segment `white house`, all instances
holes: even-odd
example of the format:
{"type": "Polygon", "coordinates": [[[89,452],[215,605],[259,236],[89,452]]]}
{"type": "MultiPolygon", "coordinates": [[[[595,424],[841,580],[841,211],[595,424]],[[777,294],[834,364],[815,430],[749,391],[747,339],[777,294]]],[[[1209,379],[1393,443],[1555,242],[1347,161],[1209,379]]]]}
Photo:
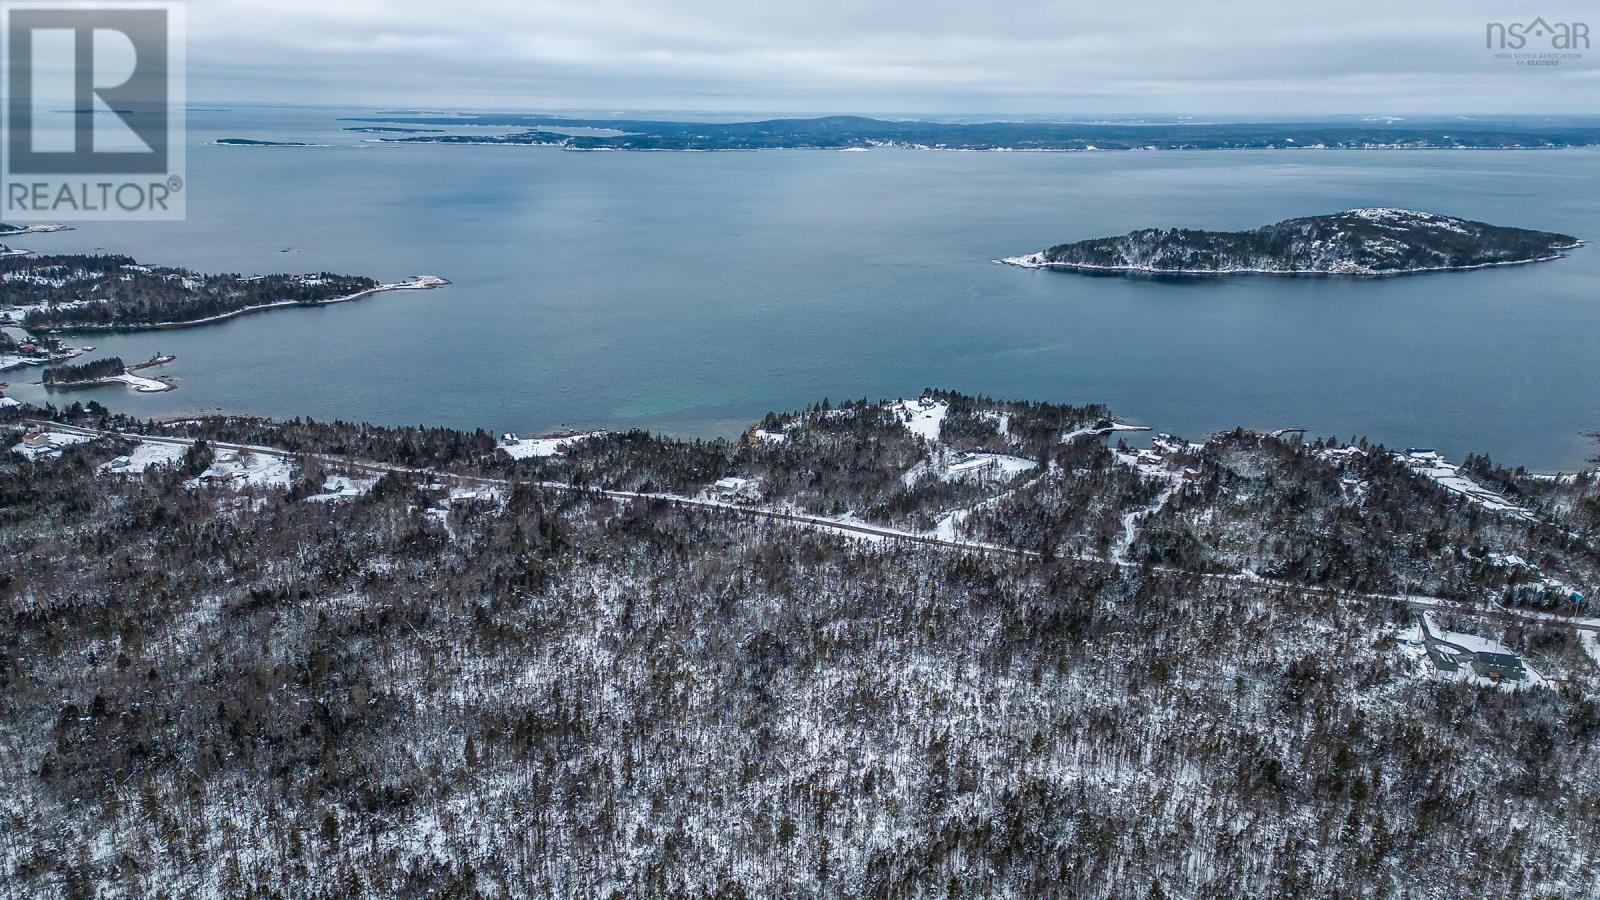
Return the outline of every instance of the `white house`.
{"type": "Polygon", "coordinates": [[[760,499],[759,481],[754,478],[731,476],[717,480],[712,487],[712,492],[717,499],[727,501],[743,501],[760,499]]]}

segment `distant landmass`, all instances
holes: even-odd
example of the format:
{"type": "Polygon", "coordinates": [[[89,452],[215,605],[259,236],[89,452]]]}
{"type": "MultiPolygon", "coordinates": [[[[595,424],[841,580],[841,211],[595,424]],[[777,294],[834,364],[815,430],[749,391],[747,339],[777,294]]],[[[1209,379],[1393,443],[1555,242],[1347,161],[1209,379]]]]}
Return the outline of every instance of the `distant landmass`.
{"type": "Polygon", "coordinates": [[[395,127],[385,126],[366,126],[364,127],[347,127],[340,129],[343,131],[360,133],[403,134],[439,133],[443,129],[432,128],[395,127]]]}
{"type": "Polygon", "coordinates": [[[519,127],[527,130],[506,134],[435,134],[378,138],[395,142],[550,145],[572,150],[745,150],[791,148],[834,149],[912,148],[916,149],[1050,151],[1193,149],[1346,149],[1369,148],[1422,149],[1505,149],[1556,148],[1600,144],[1600,124],[1590,120],[1510,117],[1495,119],[1358,120],[1291,123],[1091,122],[1003,122],[969,123],[885,120],[858,116],[836,116],[716,123],[533,115],[397,115],[348,118],[352,123],[452,128],[519,127]],[[604,129],[606,134],[568,134],[561,129],[604,129]]]}
{"type": "Polygon", "coordinates": [[[1333,214],[1291,219],[1251,230],[1227,232],[1184,229],[1142,229],[1117,237],[1098,238],[1053,246],[1046,251],[1000,260],[1005,263],[1031,268],[1182,274],[1252,273],[1381,275],[1466,269],[1550,260],[1583,243],[1572,235],[1500,226],[1431,213],[1389,208],[1362,208],[1333,214]]]}
{"type": "Polygon", "coordinates": [[[308,147],[316,145],[305,142],[264,140],[239,138],[220,138],[214,143],[225,146],[250,146],[273,147],[308,147]]]}

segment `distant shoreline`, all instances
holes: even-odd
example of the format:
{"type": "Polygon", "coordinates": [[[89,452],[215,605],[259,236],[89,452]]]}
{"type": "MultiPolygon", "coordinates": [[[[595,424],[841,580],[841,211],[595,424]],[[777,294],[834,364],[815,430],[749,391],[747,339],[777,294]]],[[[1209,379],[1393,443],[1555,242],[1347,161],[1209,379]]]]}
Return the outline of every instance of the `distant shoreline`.
{"type": "Polygon", "coordinates": [[[346,127],[437,129],[437,134],[377,138],[380,143],[416,143],[553,146],[575,151],[606,150],[692,152],[774,149],[857,150],[881,148],[982,152],[1097,152],[1122,150],[1313,149],[1541,149],[1600,145],[1600,121],[1584,118],[1559,121],[1486,120],[1479,122],[1422,118],[1411,121],[1141,122],[986,121],[960,122],[876,118],[848,115],[711,122],[665,119],[564,116],[537,114],[463,114],[455,115],[379,115],[341,118],[346,127]],[[506,129],[503,134],[470,133],[479,126],[506,129]],[[601,131],[605,134],[575,134],[572,129],[601,131]]]}
{"type": "MultiPolygon", "coordinates": [[[[543,148],[578,153],[749,153],[791,151],[810,152],[867,152],[879,150],[920,152],[970,153],[1071,154],[1106,153],[1205,153],[1289,151],[1324,152],[1503,152],[1589,150],[1600,148],[1600,144],[1587,144],[1526,146],[1452,146],[1438,145],[1420,146],[1404,145],[1318,146],[1148,147],[957,147],[886,143],[869,146],[827,146],[793,145],[762,147],[666,147],[574,146],[563,141],[496,141],[483,136],[464,135],[464,140],[439,139],[447,136],[407,138],[380,137],[366,139],[363,143],[543,148]]],[[[285,145],[328,147],[333,145],[285,145]]]]}

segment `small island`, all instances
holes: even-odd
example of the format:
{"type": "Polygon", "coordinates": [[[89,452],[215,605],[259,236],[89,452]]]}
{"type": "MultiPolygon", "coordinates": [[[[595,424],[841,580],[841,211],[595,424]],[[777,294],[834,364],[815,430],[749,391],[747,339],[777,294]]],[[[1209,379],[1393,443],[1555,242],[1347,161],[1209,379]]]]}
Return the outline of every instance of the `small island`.
{"type": "Polygon", "coordinates": [[[322,146],[306,142],[288,141],[278,141],[242,138],[219,138],[214,143],[221,146],[272,147],[305,147],[322,146]]]}
{"type": "Polygon", "coordinates": [[[1040,252],[998,261],[1027,268],[1055,268],[1081,271],[1189,275],[1210,275],[1232,273],[1350,275],[1368,276],[1471,269],[1554,260],[1583,242],[1571,235],[1501,226],[1425,212],[1390,208],[1363,208],[1327,215],[1291,219],[1251,230],[1227,232],[1186,229],[1141,229],[1124,235],[1057,245],[1040,252]]]}
{"type": "MultiPolygon", "coordinates": [[[[42,382],[47,388],[76,388],[118,383],[126,384],[141,393],[153,393],[172,390],[174,386],[167,382],[132,374],[121,358],[115,356],[76,364],[56,366],[44,370],[42,382]]],[[[156,363],[152,360],[145,367],[156,363]]]]}
{"type": "Polygon", "coordinates": [[[12,236],[25,234],[46,233],[53,233],[71,230],[70,226],[54,223],[40,223],[24,225],[20,225],[0,222],[0,236],[12,236]]]}
{"type": "Polygon", "coordinates": [[[385,291],[432,288],[449,283],[441,277],[424,275],[386,285],[368,277],[324,273],[247,276],[236,274],[202,274],[185,269],[142,265],[130,257],[118,255],[47,255],[0,259],[0,276],[7,285],[7,318],[31,331],[135,330],[186,327],[210,323],[253,312],[291,306],[317,306],[353,301],[385,291]]]}

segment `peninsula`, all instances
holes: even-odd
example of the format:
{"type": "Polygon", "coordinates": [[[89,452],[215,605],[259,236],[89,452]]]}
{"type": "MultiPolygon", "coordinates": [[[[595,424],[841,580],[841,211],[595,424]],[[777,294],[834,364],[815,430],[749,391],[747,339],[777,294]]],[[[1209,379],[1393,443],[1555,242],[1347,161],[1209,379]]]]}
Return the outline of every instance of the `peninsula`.
{"type": "Polygon", "coordinates": [[[0,275],[7,285],[8,318],[31,330],[130,330],[184,327],[209,323],[252,312],[288,306],[313,306],[357,300],[384,291],[433,288],[449,282],[429,274],[386,285],[368,277],[324,273],[247,276],[236,274],[203,274],[180,268],[147,266],[122,255],[48,255],[0,259],[0,275]]]}

